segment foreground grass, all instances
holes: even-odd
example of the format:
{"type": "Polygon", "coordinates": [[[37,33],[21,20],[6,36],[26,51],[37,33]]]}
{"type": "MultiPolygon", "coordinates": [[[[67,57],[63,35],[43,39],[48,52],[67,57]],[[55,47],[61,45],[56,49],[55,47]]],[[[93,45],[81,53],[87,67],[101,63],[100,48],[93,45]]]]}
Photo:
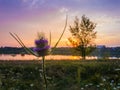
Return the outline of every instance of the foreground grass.
{"type": "MultiPolygon", "coordinates": [[[[46,72],[49,85],[49,89],[47,90],[120,90],[120,60],[96,60],[78,61],[69,61],[65,60],[63,61],[46,61],[46,72]]],[[[44,86],[42,78],[41,69],[41,65],[40,61],[0,61],[0,90],[43,90],[44,86]]]]}

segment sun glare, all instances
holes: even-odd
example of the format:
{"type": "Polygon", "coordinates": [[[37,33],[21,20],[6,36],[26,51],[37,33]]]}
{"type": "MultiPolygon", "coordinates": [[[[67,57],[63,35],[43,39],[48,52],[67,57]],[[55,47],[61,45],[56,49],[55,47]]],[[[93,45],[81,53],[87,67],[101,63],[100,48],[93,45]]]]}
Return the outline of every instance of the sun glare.
{"type": "Polygon", "coordinates": [[[79,44],[79,40],[75,38],[70,37],[69,39],[68,37],[67,44],[72,47],[77,47],[79,44]]]}
{"type": "Polygon", "coordinates": [[[72,56],[71,59],[73,60],[80,59],[80,56],[79,58],[76,56],[72,56]]]}

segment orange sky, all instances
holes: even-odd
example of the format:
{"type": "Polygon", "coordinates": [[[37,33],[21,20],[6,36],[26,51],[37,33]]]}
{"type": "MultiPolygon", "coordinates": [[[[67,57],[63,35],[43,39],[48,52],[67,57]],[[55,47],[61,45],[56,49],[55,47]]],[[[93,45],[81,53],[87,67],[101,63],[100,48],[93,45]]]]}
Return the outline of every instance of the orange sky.
{"type": "Polygon", "coordinates": [[[62,32],[64,26],[66,14],[68,15],[68,25],[64,35],[59,45],[60,46],[67,46],[66,43],[66,39],[70,37],[71,35],[69,31],[69,25],[72,25],[74,21],[75,16],[78,16],[81,20],[81,16],[84,14],[88,17],[94,22],[97,23],[97,26],[94,30],[98,32],[95,42],[97,45],[116,46],[120,46],[120,38],[119,40],[120,32],[120,14],[119,10],[120,6],[120,0],[91,0],[91,2],[88,1],[90,0],[53,0],[53,3],[49,0],[7,0],[5,3],[5,0],[0,0],[0,46],[20,46],[9,34],[9,32],[17,33],[22,39],[26,46],[34,46],[34,40],[36,39],[37,33],[38,32],[45,32],[47,38],[48,36],[49,38],[49,33],[51,30],[52,34],[52,47],[58,39],[60,35],[62,32]]]}

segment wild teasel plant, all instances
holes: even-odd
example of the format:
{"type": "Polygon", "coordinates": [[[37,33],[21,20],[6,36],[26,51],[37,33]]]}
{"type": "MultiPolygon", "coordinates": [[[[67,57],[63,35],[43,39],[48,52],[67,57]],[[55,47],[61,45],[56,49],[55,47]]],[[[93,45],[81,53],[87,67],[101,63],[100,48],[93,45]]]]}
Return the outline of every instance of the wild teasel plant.
{"type": "Polygon", "coordinates": [[[40,57],[42,57],[42,67],[43,77],[45,85],[45,90],[47,90],[48,86],[46,75],[45,68],[45,56],[48,55],[53,52],[55,48],[56,48],[62,37],[66,29],[67,25],[67,15],[66,17],[65,25],[62,32],[62,33],[59,38],[55,45],[54,45],[52,49],[51,49],[50,45],[51,47],[51,31],[50,34],[50,38],[48,43],[48,41],[45,37],[44,33],[38,33],[38,38],[39,39],[35,40],[35,45],[37,46],[33,48],[33,50],[30,49],[25,46],[25,45],[17,34],[13,33],[10,32],[10,35],[24,48],[27,53],[35,56],[39,58],[40,57]]]}

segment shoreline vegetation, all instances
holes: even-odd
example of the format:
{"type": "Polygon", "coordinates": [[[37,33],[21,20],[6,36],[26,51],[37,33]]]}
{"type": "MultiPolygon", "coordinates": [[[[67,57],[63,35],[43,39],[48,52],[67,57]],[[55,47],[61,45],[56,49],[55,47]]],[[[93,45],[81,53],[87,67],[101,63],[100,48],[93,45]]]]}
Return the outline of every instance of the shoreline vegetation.
{"type": "MultiPolygon", "coordinates": [[[[120,60],[109,60],[105,59],[107,60],[49,60],[45,61],[45,66],[48,84],[48,90],[119,90],[120,88],[120,60]]],[[[40,90],[44,90],[43,81],[41,75],[41,60],[25,60],[27,61],[20,60],[14,61],[16,60],[7,60],[9,61],[4,60],[0,60],[0,90],[40,90]]]]}
{"type": "MultiPolygon", "coordinates": [[[[86,56],[91,56],[106,57],[114,57],[119,58],[120,56],[120,47],[110,47],[100,46],[102,47],[98,47],[89,55],[86,56]]],[[[4,54],[5,55],[13,55],[20,54],[24,56],[24,55],[28,55],[27,54],[23,48],[9,47],[1,47],[0,50],[0,55],[4,54]]],[[[53,53],[51,54],[54,55],[67,55],[80,56],[78,53],[75,53],[74,48],[66,47],[58,47],[60,48],[55,48],[53,53]]]]}

